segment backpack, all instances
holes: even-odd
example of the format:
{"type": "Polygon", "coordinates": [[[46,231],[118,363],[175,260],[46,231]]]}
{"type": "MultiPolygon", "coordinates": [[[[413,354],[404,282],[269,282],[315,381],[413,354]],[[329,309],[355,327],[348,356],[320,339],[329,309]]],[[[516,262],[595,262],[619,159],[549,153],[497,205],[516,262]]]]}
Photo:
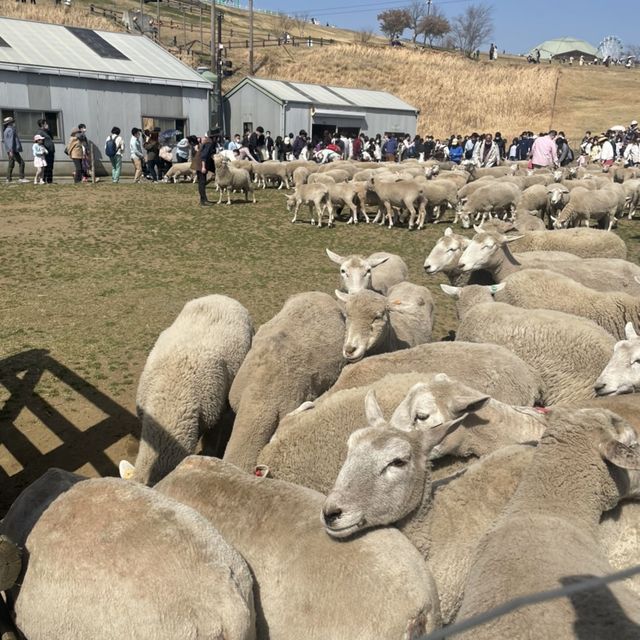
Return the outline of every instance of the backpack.
{"type": "Polygon", "coordinates": [[[111,137],[106,141],[105,148],[105,153],[107,157],[111,158],[115,156],[117,152],[117,146],[115,141],[113,137],[111,137]]]}

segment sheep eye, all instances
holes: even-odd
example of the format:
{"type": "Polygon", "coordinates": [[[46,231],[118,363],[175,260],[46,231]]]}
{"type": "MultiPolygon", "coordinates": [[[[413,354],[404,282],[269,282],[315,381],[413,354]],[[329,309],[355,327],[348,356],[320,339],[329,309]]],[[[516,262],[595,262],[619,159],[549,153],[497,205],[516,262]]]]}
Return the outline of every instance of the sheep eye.
{"type": "Polygon", "coordinates": [[[346,270],[345,269],[341,269],[341,274],[344,275],[346,274],[346,270]]]}
{"type": "Polygon", "coordinates": [[[366,270],[366,274],[370,274],[371,272],[371,268],[367,268],[366,270]]]}
{"type": "Polygon", "coordinates": [[[408,460],[400,458],[396,458],[390,462],[387,466],[387,468],[401,468],[407,465],[408,464],[408,460]]]}
{"type": "Polygon", "coordinates": [[[415,417],[414,421],[425,421],[429,419],[429,414],[421,413],[417,413],[415,417]]]}

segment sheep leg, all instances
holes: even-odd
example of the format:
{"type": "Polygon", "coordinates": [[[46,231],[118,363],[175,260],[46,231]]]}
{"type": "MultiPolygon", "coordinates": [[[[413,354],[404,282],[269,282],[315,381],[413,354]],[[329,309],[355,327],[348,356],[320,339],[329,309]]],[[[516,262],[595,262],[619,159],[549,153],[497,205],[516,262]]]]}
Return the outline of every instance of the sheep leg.
{"type": "Polygon", "coordinates": [[[320,200],[315,200],[314,203],[316,210],[318,218],[318,228],[321,228],[322,224],[322,219],[325,206],[323,202],[320,200]]]}
{"type": "Polygon", "coordinates": [[[353,201],[352,199],[351,201],[347,203],[352,213],[352,215],[350,221],[355,225],[357,225],[358,221],[358,214],[357,207],[353,201]]]}
{"type": "Polygon", "coordinates": [[[328,211],[328,227],[332,227],[333,225],[333,218],[334,220],[333,212],[333,208],[331,199],[329,199],[328,198],[326,207],[328,211]]]}
{"type": "Polygon", "coordinates": [[[296,222],[299,209],[300,205],[300,201],[298,200],[296,203],[296,207],[295,205],[293,220],[292,218],[291,223],[295,223],[296,222]]]}
{"type": "MultiPolygon", "coordinates": [[[[220,186],[218,190],[219,198],[217,204],[221,204],[224,189],[221,187],[220,186]]],[[[219,186],[218,184],[217,186],[219,186]]]]}
{"type": "Polygon", "coordinates": [[[388,222],[388,226],[390,230],[393,226],[393,219],[391,203],[387,200],[384,204],[386,209],[386,215],[388,222]]]}
{"type": "Polygon", "coordinates": [[[231,204],[230,195],[230,186],[226,187],[227,199],[227,203],[225,204],[229,205],[231,204]]]}
{"type": "Polygon", "coordinates": [[[418,217],[418,229],[422,229],[424,226],[426,218],[426,204],[424,201],[419,204],[418,217]]]}

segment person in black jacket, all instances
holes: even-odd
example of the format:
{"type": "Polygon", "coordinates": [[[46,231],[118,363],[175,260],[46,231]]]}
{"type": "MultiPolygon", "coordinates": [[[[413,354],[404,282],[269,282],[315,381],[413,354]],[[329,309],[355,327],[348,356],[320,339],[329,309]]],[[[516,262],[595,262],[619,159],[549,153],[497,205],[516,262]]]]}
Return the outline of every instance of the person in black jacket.
{"type": "Polygon", "coordinates": [[[304,130],[300,130],[299,135],[295,139],[293,143],[292,150],[293,158],[298,159],[302,150],[306,147],[307,143],[307,132],[304,130]]]}
{"type": "Polygon", "coordinates": [[[194,159],[196,167],[199,194],[200,198],[200,206],[209,206],[214,203],[208,199],[206,192],[207,176],[208,172],[212,172],[215,176],[215,169],[214,156],[216,152],[220,134],[219,128],[208,131],[206,135],[202,137],[198,150],[194,159]]]}
{"type": "Polygon", "coordinates": [[[259,147],[264,147],[264,130],[262,126],[258,126],[254,132],[249,136],[247,146],[252,156],[260,162],[264,161],[259,147]]]}
{"type": "Polygon", "coordinates": [[[53,182],[53,170],[55,158],[55,145],[49,131],[49,127],[48,122],[44,119],[40,119],[37,123],[39,128],[35,134],[44,137],[43,144],[47,152],[46,161],[46,165],[44,168],[43,179],[45,183],[50,184],[53,182]]]}

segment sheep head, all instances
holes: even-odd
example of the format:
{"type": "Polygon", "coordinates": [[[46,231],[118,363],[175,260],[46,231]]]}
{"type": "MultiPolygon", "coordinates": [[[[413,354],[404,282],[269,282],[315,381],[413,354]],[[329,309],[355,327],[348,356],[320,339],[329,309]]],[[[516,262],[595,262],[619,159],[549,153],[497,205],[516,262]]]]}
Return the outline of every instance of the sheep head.
{"type": "Polygon", "coordinates": [[[429,429],[404,431],[390,427],[384,418],[373,391],[369,391],[365,400],[365,412],[369,426],[354,432],[349,438],[347,456],[334,485],[322,507],[321,520],[326,532],[334,538],[343,538],[371,527],[393,523],[410,513],[421,503],[424,492],[430,490],[428,461],[429,453],[461,420],[446,423],[429,429]]]}
{"type": "Polygon", "coordinates": [[[617,395],[634,392],[640,390],[640,339],[632,323],[628,322],[625,327],[625,340],[618,341],[615,345],[611,359],[596,381],[594,387],[596,394],[600,396],[617,395]]]}
{"type": "Polygon", "coordinates": [[[449,271],[457,268],[458,261],[469,242],[469,240],[463,236],[454,233],[449,226],[445,231],[443,237],[439,238],[424,262],[424,269],[427,274],[434,274],[443,271],[449,271]]]}
{"type": "Polygon", "coordinates": [[[349,293],[353,293],[372,288],[372,270],[388,260],[389,256],[374,258],[364,258],[358,255],[352,255],[347,257],[343,257],[327,249],[326,250],[328,257],[335,263],[340,265],[340,273],[343,289],[349,293]]]}

